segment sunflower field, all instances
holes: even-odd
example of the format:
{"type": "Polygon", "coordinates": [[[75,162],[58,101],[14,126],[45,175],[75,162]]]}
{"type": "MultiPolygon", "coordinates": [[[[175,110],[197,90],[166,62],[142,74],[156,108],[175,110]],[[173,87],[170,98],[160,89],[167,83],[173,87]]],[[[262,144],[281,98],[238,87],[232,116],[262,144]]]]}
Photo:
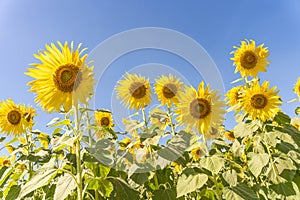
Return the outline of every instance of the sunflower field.
{"type": "MultiPolygon", "coordinates": [[[[280,109],[282,102],[279,90],[268,81],[260,80],[259,73],[265,72],[270,62],[268,49],[264,44],[258,45],[252,40],[244,40],[231,52],[235,73],[240,73],[240,78],[233,82],[234,86],[223,97],[220,92],[210,89],[209,83],[200,82],[197,87],[187,85],[172,74],[158,76],[151,84],[149,78],[136,74],[126,73],[118,82],[115,90],[121,103],[134,113],[121,121],[127,129],[121,132],[114,123],[114,115],[110,110],[89,108],[89,101],[94,95],[95,81],[92,62],[87,62],[86,49],[67,42],[47,45],[34,56],[37,62],[30,65],[25,74],[33,79],[28,84],[30,91],[35,94],[35,103],[48,113],[59,113],[57,117],[44,126],[53,131],[45,133],[35,129],[37,114],[36,108],[8,99],[0,102],[0,115],[1,145],[9,154],[0,156],[0,198],[7,200],[17,199],[64,200],[90,200],[111,199],[128,200],[149,199],[158,200],[239,199],[300,199],[300,118],[291,118],[280,109]],[[234,113],[236,126],[228,131],[224,125],[226,112],[234,113]],[[154,100],[160,102],[159,106],[151,106],[154,100]]],[[[300,101],[300,78],[293,88],[300,101]]],[[[295,108],[296,114],[300,113],[300,108],[295,108]]]]}

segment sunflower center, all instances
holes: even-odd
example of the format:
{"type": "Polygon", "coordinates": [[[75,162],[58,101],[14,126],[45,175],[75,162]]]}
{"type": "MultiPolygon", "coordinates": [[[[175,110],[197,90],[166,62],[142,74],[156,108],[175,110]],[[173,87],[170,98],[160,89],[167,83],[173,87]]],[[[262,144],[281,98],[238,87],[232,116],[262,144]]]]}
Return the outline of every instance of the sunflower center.
{"type": "Polygon", "coordinates": [[[71,92],[74,90],[76,90],[82,80],[82,75],[78,67],[72,64],[65,64],[67,65],[60,66],[56,71],[54,76],[53,77],[54,82],[58,89],[62,91],[63,92],[71,92]]]}
{"type": "Polygon", "coordinates": [[[209,102],[206,99],[200,98],[193,100],[191,104],[190,105],[190,114],[194,117],[199,119],[204,118],[208,115],[210,114],[211,110],[211,106],[209,102]]]}
{"type": "Polygon", "coordinates": [[[129,90],[131,94],[134,98],[139,99],[143,98],[146,94],[146,88],[144,84],[140,83],[134,83],[130,86],[129,90]]]}
{"type": "Polygon", "coordinates": [[[242,67],[244,67],[246,69],[251,69],[255,67],[257,63],[258,59],[257,61],[257,56],[253,51],[247,50],[249,51],[245,51],[241,58],[241,63],[242,67]]]}
{"type": "Polygon", "coordinates": [[[110,121],[109,118],[105,117],[102,117],[100,122],[101,126],[109,126],[110,121]]]}
{"type": "Polygon", "coordinates": [[[177,87],[173,84],[166,84],[163,88],[163,93],[164,97],[169,98],[169,99],[174,97],[175,96],[177,91],[177,87]]]}
{"type": "Polygon", "coordinates": [[[267,105],[268,101],[266,97],[262,94],[255,94],[257,95],[253,95],[251,98],[251,104],[254,108],[258,109],[262,109],[263,108],[267,105]]]}
{"type": "Polygon", "coordinates": [[[7,116],[8,121],[13,125],[16,125],[20,123],[21,119],[21,115],[18,111],[14,110],[13,110],[9,112],[7,116]]]}

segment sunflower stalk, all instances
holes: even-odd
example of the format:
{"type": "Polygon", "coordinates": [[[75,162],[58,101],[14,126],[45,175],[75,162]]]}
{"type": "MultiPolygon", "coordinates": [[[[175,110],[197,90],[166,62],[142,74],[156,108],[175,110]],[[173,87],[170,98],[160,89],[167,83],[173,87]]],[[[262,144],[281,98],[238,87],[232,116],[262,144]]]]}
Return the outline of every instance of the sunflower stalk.
{"type": "MultiPolygon", "coordinates": [[[[26,130],[25,132],[25,136],[27,147],[28,154],[30,154],[32,151],[31,136],[31,134],[28,134],[26,130]]],[[[29,172],[29,180],[30,180],[33,174],[33,163],[31,162],[29,162],[29,170],[28,168],[29,172]]]]}
{"type": "Polygon", "coordinates": [[[77,137],[76,144],[76,156],[77,180],[77,184],[78,182],[77,189],[77,199],[79,200],[83,200],[83,196],[82,181],[82,175],[81,160],[81,156],[80,141],[80,137],[78,137],[80,133],[80,127],[79,114],[78,105],[76,105],[74,109],[75,113],[75,131],[76,129],[75,136],[77,137]]]}
{"type": "Polygon", "coordinates": [[[142,112],[143,118],[145,125],[146,133],[148,133],[148,124],[146,115],[145,108],[142,108],[142,112]]]}
{"type": "Polygon", "coordinates": [[[175,128],[173,123],[171,110],[171,106],[168,106],[168,114],[169,120],[171,124],[172,135],[175,135],[175,128]]]}

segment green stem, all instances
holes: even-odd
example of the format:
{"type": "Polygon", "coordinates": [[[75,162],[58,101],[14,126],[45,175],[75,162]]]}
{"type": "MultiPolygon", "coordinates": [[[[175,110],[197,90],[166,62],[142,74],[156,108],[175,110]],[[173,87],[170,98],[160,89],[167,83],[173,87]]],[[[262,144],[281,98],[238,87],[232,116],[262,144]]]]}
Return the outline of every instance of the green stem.
{"type": "Polygon", "coordinates": [[[154,177],[154,181],[156,188],[159,188],[158,179],[156,174],[155,172],[153,179],[154,177]]]}
{"type": "Polygon", "coordinates": [[[83,191],[82,186],[82,175],[81,160],[80,137],[79,138],[80,131],[80,127],[79,129],[80,123],[79,118],[78,105],[76,105],[74,109],[75,111],[75,136],[77,137],[76,140],[76,155],[77,173],[77,184],[78,182],[77,193],[78,197],[76,198],[79,200],[83,200],[83,196],[82,191],[83,191]]]}
{"type": "Polygon", "coordinates": [[[215,185],[216,188],[216,192],[218,196],[217,195],[218,199],[220,199],[221,200],[222,198],[220,189],[216,178],[216,175],[213,175],[213,181],[215,185]]]}
{"type": "Polygon", "coordinates": [[[168,106],[168,115],[171,125],[172,134],[175,135],[175,128],[172,120],[171,111],[171,106],[168,106]]]}
{"type": "MultiPolygon", "coordinates": [[[[27,150],[29,155],[30,154],[32,150],[31,141],[31,137],[27,134],[27,130],[25,133],[25,137],[27,145],[27,150]]],[[[29,181],[31,177],[32,177],[33,173],[33,164],[30,160],[29,163],[29,170],[28,168],[29,172],[29,181]]]]}
{"type": "MultiPolygon", "coordinates": [[[[89,147],[92,148],[92,139],[93,141],[91,130],[92,129],[88,128],[89,140],[89,147]]],[[[87,124],[88,127],[90,127],[90,119],[88,113],[89,112],[86,112],[87,124]]]]}
{"type": "Polygon", "coordinates": [[[146,115],[145,108],[142,108],[143,119],[145,124],[146,131],[148,134],[148,124],[146,115]]]}
{"type": "Polygon", "coordinates": [[[95,200],[99,200],[99,195],[97,190],[95,190],[95,200]]]}
{"type": "Polygon", "coordinates": [[[204,146],[206,149],[207,154],[209,155],[209,148],[208,148],[206,139],[204,134],[203,133],[202,138],[204,146]]]}
{"type": "Polygon", "coordinates": [[[279,182],[280,181],[278,175],[279,173],[276,168],[274,164],[274,161],[270,151],[269,147],[267,143],[263,141],[263,142],[267,149],[268,154],[270,158],[271,165],[277,181],[279,182]]]}

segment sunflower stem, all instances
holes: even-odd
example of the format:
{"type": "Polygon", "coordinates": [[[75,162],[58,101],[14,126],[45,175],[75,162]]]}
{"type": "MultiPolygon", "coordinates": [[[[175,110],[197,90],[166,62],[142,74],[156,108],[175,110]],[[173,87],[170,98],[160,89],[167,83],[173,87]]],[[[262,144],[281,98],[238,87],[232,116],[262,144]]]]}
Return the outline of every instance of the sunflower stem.
{"type": "Polygon", "coordinates": [[[172,120],[171,111],[171,107],[172,106],[168,105],[168,114],[169,120],[171,124],[171,126],[172,134],[175,135],[175,128],[172,120]]]}
{"type": "Polygon", "coordinates": [[[142,108],[143,119],[145,124],[146,132],[147,134],[148,132],[148,124],[146,115],[145,108],[142,108]]]}
{"type": "Polygon", "coordinates": [[[204,146],[206,150],[207,155],[209,155],[209,149],[207,145],[207,141],[206,140],[205,135],[202,135],[202,139],[204,146]]]}
{"type": "Polygon", "coordinates": [[[81,160],[81,156],[80,141],[80,137],[78,137],[80,133],[80,125],[79,118],[78,105],[76,105],[74,109],[75,115],[75,136],[77,137],[76,142],[76,154],[77,178],[78,187],[77,188],[77,199],[79,200],[83,200],[83,196],[82,191],[83,191],[82,186],[82,177],[81,160]]]}
{"type": "MultiPolygon", "coordinates": [[[[27,145],[27,150],[29,155],[30,154],[32,150],[31,142],[31,138],[28,134],[26,130],[25,133],[25,137],[27,145]]],[[[30,180],[33,174],[33,166],[31,161],[29,161],[29,180],[30,180]]]]}

